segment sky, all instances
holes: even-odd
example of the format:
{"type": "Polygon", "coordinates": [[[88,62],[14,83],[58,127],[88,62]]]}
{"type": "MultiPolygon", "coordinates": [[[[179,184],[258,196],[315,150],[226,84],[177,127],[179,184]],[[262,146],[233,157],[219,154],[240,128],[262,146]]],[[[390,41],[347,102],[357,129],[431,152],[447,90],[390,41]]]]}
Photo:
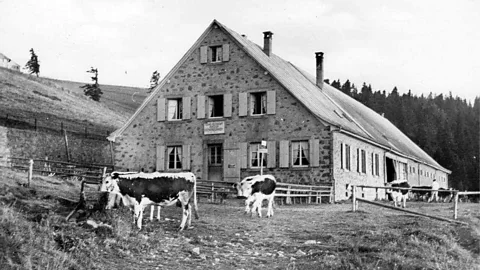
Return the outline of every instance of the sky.
{"type": "Polygon", "coordinates": [[[89,83],[91,73],[85,73],[92,67],[98,68],[100,84],[148,87],[152,73],[156,70],[163,76],[167,74],[201,35],[214,19],[240,34],[245,34],[252,41],[263,46],[263,31],[273,31],[273,53],[315,75],[315,52],[324,52],[324,77],[333,80],[340,79],[342,83],[348,79],[360,89],[363,83],[371,84],[374,91],[383,90],[389,92],[396,86],[401,94],[411,90],[414,96],[448,94],[472,101],[480,95],[478,80],[480,76],[480,0],[397,0],[393,1],[375,0],[354,1],[338,0],[298,0],[294,1],[278,0],[253,0],[231,1],[223,0],[183,1],[138,0],[134,1],[109,0],[0,0],[0,51],[23,67],[30,58],[29,48],[34,48],[40,62],[40,76],[89,83]]]}

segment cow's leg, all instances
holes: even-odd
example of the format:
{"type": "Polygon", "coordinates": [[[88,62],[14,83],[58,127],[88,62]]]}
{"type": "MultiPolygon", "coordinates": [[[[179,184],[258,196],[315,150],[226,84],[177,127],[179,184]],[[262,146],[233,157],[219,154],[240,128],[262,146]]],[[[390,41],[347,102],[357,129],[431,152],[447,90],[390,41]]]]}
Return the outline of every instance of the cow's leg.
{"type": "Polygon", "coordinates": [[[268,199],[267,216],[268,217],[273,217],[273,207],[274,197],[273,195],[268,199]]]}
{"type": "Polygon", "coordinates": [[[252,210],[254,210],[250,208],[250,204],[255,200],[255,197],[253,196],[251,196],[247,198],[245,202],[245,214],[251,213],[249,212],[252,210]]]}
{"type": "Polygon", "coordinates": [[[254,215],[255,211],[257,211],[259,217],[261,217],[262,216],[261,211],[261,207],[263,199],[262,197],[254,197],[256,198],[253,204],[253,206],[251,212],[252,218],[254,215]]]}
{"type": "Polygon", "coordinates": [[[179,228],[179,232],[184,230],[184,228],[188,218],[189,205],[182,200],[181,199],[182,207],[182,220],[179,228]]]}
{"type": "Polygon", "coordinates": [[[161,217],[160,219],[161,207],[160,205],[157,205],[157,220],[160,221],[161,217]]]}
{"type": "Polygon", "coordinates": [[[150,216],[149,220],[152,221],[153,221],[153,218],[155,205],[152,204],[150,207],[150,216]]]}
{"type": "Polygon", "coordinates": [[[143,212],[143,206],[140,204],[136,204],[134,207],[135,215],[134,215],[137,220],[136,219],[137,226],[140,230],[142,226],[143,212]]]}
{"type": "Polygon", "coordinates": [[[187,228],[192,228],[191,224],[192,214],[192,206],[190,202],[187,206],[188,206],[188,215],[187,226],[188,224],[187,228]]]}

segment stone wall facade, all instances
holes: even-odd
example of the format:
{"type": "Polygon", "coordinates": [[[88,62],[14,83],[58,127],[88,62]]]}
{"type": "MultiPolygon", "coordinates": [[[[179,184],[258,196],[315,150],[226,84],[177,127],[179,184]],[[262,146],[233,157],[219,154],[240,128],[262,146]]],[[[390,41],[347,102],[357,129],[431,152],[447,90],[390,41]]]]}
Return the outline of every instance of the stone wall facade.
{"type": "MultiPolygon", "coordinates": [[[[310,184],[331,183],[330,161],[331,133],[329,127],[323,124],[317,119],[280,84],[248,55],[222,31],[214,28],[201,43],[206,46],[229,44],[229,62],[200,64],[200,48],[197,48],[169,79],[159,92],[137,115],[133,121],[115,141],[115,164],[117,168],[135,170],[154,171],[158,169],[156,148],[163,145],[190,145],[190,170],[200,178],[208,178],[207,167],[207,145],[213,143],[221,143],[225,149],[224,166],[241,166],[242,161],[235,162],[228,159],[226,150],[237,150],[237,157],[241,159],[240,154],[242,145],[264,140],[269,142],[269,155],[275,155],[275,165],[263,170],[263,174],[272,174],[281,182],[286,182],[310,184]],[[292,142],[298,140],[317,141],[318,165],[301,168],[292,168],[291,163],[286,167],[280,167],[280,141],[292,142]],[[240,93],[262,92],[263,91],[275,91],[275,114],[239,116],[240,93]],[[180,98],[189,96],[191,104],[191,119],[175,121],[157,121],[158,98],[180,98]],[[198,118],[198,96],[218,95],[231,95],[231,116],[217,118],[198,118]],[[206,135],[204,131],[204,123],[217,121],[224,122],[224,132],[218,134],[206,135]]],[[[238,170],[237,176],[225,180],[231,181],[260,172],[259,168],[251,168],[247,165],[238,170]]]]}

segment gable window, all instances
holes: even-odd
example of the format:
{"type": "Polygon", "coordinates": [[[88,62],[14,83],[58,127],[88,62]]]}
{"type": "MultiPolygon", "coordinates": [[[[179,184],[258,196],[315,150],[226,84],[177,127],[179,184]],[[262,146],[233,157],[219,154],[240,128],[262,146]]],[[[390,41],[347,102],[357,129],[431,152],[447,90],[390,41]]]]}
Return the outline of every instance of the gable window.
{"type": "Polygon", "coordinates": [[[217,62],[221,62],[222,60],[222,46],[209,46],[210,50],[211,62],[213,63],[217,62]]]}
{"type": "Polygon", "coordinates": [[[254,93],[251,93],[251,114],[254,115],[262,115],[267,113],[267,93],[265,92],[258,92],[254,93]]]}
{"type": "Polygon", "coordinates": [[[213,96],[209,96],[208,98],[209,116],[210,118],[215,117],[223,117],[224,115],[224,96],[222,95],[217,95],[213,96]]]}
{"type": "Polygon", "coordinates": [[[167,112],[168,120],[181,120],[182,118],[183,113],[182,112],[182,98],[178,98],[174,99],[168,99],[167,108],[167,112]]]}
{"type": "Polygon", "coordinates": [[[266,154],[262,154],[262,159],[260,162],[260,156],[259,149],[261,149],[262,148],[260,143],[251,143],[250,146],[250,167],[253,168],[260,168],[261,161],[264,168],[267,164],[266,154]]]}
{"type": "Polygon", "coordinates": [[[309,158],[309,145],[308,141],[293,141],[292,144],[292,163],[293,167],[303,167],[308,166],[310,165],[309,158]]]}
{"type": "Polygon", "coordinates": [[[182,169],[182,146],[169,146],[171,147],[167,147],[167,159],[168,169],[182,169]]]}

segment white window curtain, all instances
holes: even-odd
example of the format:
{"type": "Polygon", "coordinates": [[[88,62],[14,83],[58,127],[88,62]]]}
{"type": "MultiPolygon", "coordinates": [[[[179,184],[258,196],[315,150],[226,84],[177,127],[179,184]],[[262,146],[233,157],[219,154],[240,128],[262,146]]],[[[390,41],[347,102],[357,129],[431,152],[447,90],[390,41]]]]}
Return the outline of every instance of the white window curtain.
{"type": "Polygon", "coordinates": [[[293,142],[292,145],[292,164],[295,166],[308,166],[309,164],[309,153],[308,142],[304,141],[301,142],[293,142]]]}
{"type": "Polygon", "coordinates": [[[176,117],[178,114],[178,100],[171,99],[173,100],[168,100],[168,120],[172,120],[177,119],[176,117]]]}
{"type": "Polygon", "coordinates": [[[215,109],[214,105],[215,107],[214,103],[215,103],[213,98],[211,97],[209,97],[208,101],[209,105],[208,103],[209,107],[209,117],[213,117],[214,115],[214,110],[215,109]]]}
{"type": "Polygon", "coordinates": [[[266,93],[263,93],[261,96],[261,114],[266,114],[267,102],[267,97],[266,93]]]}

